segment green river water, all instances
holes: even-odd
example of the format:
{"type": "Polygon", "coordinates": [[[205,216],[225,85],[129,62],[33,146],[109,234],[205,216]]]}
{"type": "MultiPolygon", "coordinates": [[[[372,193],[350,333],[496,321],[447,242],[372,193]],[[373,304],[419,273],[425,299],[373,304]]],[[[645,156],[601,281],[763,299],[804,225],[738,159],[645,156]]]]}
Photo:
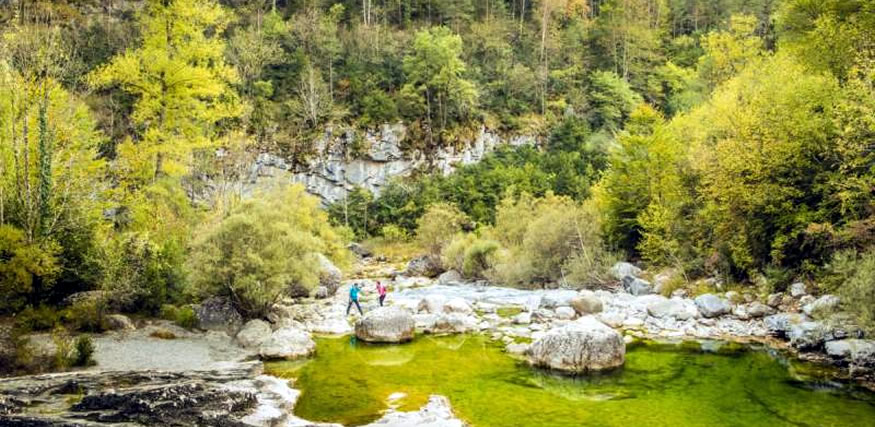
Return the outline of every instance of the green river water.
{"type": "Polygon", "coordinates": [[[569,377],[534,369],[504,354],[499,347],[480,336],[422,337],[403,345],[367,345],[350,338],[317,340],[317,358],[307,362],[278,362],[267,365],[268,373],[296,380],[295,387],[303,391],[294,414],[309,420],[358,425],[376,420],[387,407],[387,396],[398,391],[408,395],[398,402],[401,410],[417,410],[431,394],[447,395],[456,414],[474,426],[623,426],[646,425],[683,426],[749,426],[753,425],[840,426],[875,426],[875,393],[825,380],[814,366],[798,362],[784,362],[766,352],[728,344],[716,351],[703,351],[698,343],[670,344],[634,344],[629,346],[624,368],[599,375],[569,377]]]}

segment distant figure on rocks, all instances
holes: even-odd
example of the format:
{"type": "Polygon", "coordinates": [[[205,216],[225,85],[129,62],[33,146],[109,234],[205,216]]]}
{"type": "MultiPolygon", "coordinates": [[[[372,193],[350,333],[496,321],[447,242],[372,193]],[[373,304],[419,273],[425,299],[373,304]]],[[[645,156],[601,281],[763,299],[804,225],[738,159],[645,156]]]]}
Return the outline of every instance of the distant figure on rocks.
{"type": "Polygon", "coordinates": [[[349,298],[350,298],[346,312],[347,315],[349,315],[349,312],[353,304],[354,303],[358,309],[361,315],[363,315],[363,312],[358,300],[358,296],[361,289],[360,288],[359,284],[356,283],[351,286],[349,294],[349,298]]]}
{"type": "Polygon", "coordinates": [[[384,305],[384,301],[386,297],[387,293],[387,287],[383,285],[382,285],[380,281],[376,281],[376,286],[379,296],[379,303],[381,307],[384,305]]]}

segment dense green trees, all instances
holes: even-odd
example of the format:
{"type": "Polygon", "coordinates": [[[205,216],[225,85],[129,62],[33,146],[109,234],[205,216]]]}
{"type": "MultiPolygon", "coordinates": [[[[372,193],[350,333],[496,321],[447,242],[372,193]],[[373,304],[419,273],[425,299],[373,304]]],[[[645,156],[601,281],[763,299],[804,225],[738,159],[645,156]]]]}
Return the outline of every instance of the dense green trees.
{"type": "MultiPolygon", "coordinates": [[[[875,241],[875,153],[875,4],[862,0],[494,0],[243,2],[238,1],[148,0],[139,8],[131,2],[111,2],[98,9],[93,2],[0,2],[0,277],[4,312],[56,301],[75,291],[102,288],[129,296],[127,305],[156,313],[164,303],[189,302],[192,280],[203,289],[226,292],[229,270],[217,274],[221,262],[238,262],[242,250],[263,250],[268,272],[242,276],[244,295],[249,283],[272,282],[267,299],[243,297],[237,302],[252,313],[261,313],[283,283],[312,284],[311,260],[302,254],[339,245],[339,239],[321,231],[306,245],[285,228],[310,227],[279,220],[276,230],[253,219],[287,207],[244,204],[228,190],[253,152],[266,150],[305,165],[324,131],[355,131],[401,121],[409,129],[403,148],[428,153],[439,146],[465,143],[477,128],[539,137],[541,145],[499,149],[479,164],[463,166],[447,177],[423,172],[388,186],[378,198],[360,188],[327,210],[332,224],[348,226],[360,239],[382,234],[396,241],[421,231],[420,239],[465,274],[511,283],[598,283],[611,251],[681,272],[688,279],[714,274],[730,280],[762,283],[760,276],[835,278],[838,253],[870,254],[875,241]],[[276,259],[277,248],[244,240],[242,249],[225,244],[246,235],[290,235],[301,272],[276,259]],[[197,234],[196,252],[209,272],[184,267],[197,234]],[[471,233],[457,236],[459,217],[471,233]],[[214,201],[201,198],[201,191],[214,191],[214,201]]],[[[856,279],[847,291],[866,299],[870,291],[856,279]]],[[[358,139],[347,148],[351,156],[362,147],[358,139]]]]}

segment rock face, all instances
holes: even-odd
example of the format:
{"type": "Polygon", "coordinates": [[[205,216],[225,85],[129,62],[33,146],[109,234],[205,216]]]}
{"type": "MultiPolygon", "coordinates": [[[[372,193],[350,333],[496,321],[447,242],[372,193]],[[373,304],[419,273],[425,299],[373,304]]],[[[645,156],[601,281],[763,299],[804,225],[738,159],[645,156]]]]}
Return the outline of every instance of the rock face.
{"type": "Polygon", "coordinates": [[[70,426],[111,424],[116,425],[180,425],[222,426],[243,425],[241,420],[258,405],[257,390],[227,386],[232,382],[245,381],[257,375],[261,364],[243,364],[221,371],[185,372],[85,372],[27,377],[26,381],[15,379],[0,380],[0,426],[70,426]],[[69,393],[83,393],[84,397],[77,404],[69,401],[69,393]]]}
{"type": "Polygon", "coordinates": [[[296,359],[308,357],[314,353],[316,349],[315,343],[307,332],[296,328],[286,327],[273,332],[259,347],[259,356],[265,359],[296,359]]]}
{"type": "Polygon", "coordinates": [[[412,340],[414,336],[415,322],[411,314],[404,309],[394,306],[382,307],[366,313],[364,317],[356,322],[355,329],[356,338],[369,342],[398,343],[412,340]]]}
{"type": "Polygon", "coordinates": [[[257,319],[253,319],[246,323],[241,330],[237,333],[236,338],[237,342],[244,348],[257,348],[269,338],[270,338],[272,332],[269,324],[263,320],[257,319]]]}
{"type": "Polygon", "coordinates": [[[228,299],[221,297],[212,297],[205,300],[200,304],[195,306],[195,312],[198,322],[198,328],[206,330],[214,330],[226,332],[233,336],[239,330],[243,323],[243,318],[228,299]]]}
{"type": "Polygon", "coordinates": [[[695,303],[701,314],[707,318],[712,318],[727,314],[730,312],[731,308],[728,301],[713,294],[704,294],[695,298],[695,303]]]}
{"type": "Polygon", "coordinates": [[[570,300],[571,306],[577,313],[577,314],[582,316],[586,315],[599,313],[603,311],[603,305],[600,299],[591,293],[586,294],[582,293],[570,300]]]}
{"type": "Polygon", "coordinates": [[[341,270],[334,265],[326,256],[320,253],[315,254],[315,255],[319,264],[319,281],[320,286],[325,287],[327,291],[328,296],[334,295],[340,285],[343,278],[341,270]]]}
{"type": "Polygon", "coordinates": [[[550,330],[544,336],[532,343],[528,352],[529,361],[534,365],[569,372],[579,373],[613,368],[623,365],[625,356],[625,344],[619,333],[590,316],[586,316],[563,327],[550,330]]]}
{"type": "Polygon", "coordinates": [[[476,163],[500,145],[534,145],[538,142],[534,137],[522,136],[505,139],[482,127],[477,136],[459,149],[455,147],[442,147],[427,156],[418,151],[404,153],[400,146],[407,136],[407,128],[401,124],[385,124],[375,131],[367,131],[362,134],[351,130],[344,131],[328,128],[320,138],[312,142],[316,152],[306,167],[293,165],[282,158],[266,153],[259,155],[251,168],[244,190],[252,191],[252,187],[258,187],[263,181],[270,180],[303,184],[310,193],[320,197],[326,204],[343,200],[350,188],[363,187],[377,196],[391,179],[406,176],[419,169],[430,169],[445,174],[452,172],[457,166],[476,163]],[[349,159],[344,148],[355,144],[364,145],[368,149],[360,158],[349,159]]]}
{"type": "Polygon", "coordinates": [[[408,276],[421,276],[433,278],[441,274],[443,270],[440,260],[436,257],[431,255],[423,255],[409,261],[405,273],[408,276]]]}

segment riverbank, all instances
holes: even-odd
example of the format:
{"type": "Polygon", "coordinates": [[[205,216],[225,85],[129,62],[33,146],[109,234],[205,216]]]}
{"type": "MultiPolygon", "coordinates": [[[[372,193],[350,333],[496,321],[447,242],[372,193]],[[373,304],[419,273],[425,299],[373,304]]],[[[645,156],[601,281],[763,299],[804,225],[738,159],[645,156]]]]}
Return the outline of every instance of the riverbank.
{"type": "MultiPolygon", "coordinates": [[[[523,290],[491,286],[482,282],[467,282],[451,272],[435,279],[398,274],[392,266],[368,265],[366,278],[344,281],[334,295],[281,301],[266,320],[243,321],[227,306],[213,300],[195,310],[210,314],[200,322],[205,331],[185,329],[163,320],[134,319],[115,331],[94,335],[96,365],[84,371],[0,379],[0,421],[17,425],[88,425],[112,423],[174,424],[167,420],[212,425],[219,419],[234,420],[231,425],[317,425],[292,414],[301,394],[294,383],[266,374],[260,359],[293,358],[293,366],[303,366],[315,352],[317,365],[330,363],[311,337],[348,337],[360,315],[354,310],[347,316],[347,293],[353,282],[363,286],[362,307],[366,314],[378,308],[375,280],[391,286],[388,303],[412,314],[418,336],[476,336],[508,361],[524,367],[532,343],[551,331],[585,318],[595,319],[621,333],[626,344],[634,348],[642,343],[673,343],[669,351],[686,352],[694,340],[695,354],[718,353],[729,341],[777,351],[783,360],[805,360],[819,362],[804,369],[818,371],[816,380],[834,384],[856,383],[875,390],[872,374],[875,356],[872,342],[856,338],[859,332],[838,322],[839,317],[816,319],[829,297],[815,297],[799,292],[759,301],[751,296],[730,292],[689,297],[678,294],[670,298],[642,291],[640,284],[615,290],[579,291],[563,289],[523,290]]],[[[367,422],[382,426],[463,425],[450,408],[451,402],[423,384],[417,398],[404,401],[379,401],[379,418],[369,412],[367,422]]],[[[413,346],[382,346],[403,360],[389,360],[385,366],[416,361],[408,352],[413,346]]],[[[51,354],[51,337],[35,335],[29,338],[51,354]]],[[[619,281],[633,285],[639,277],[619,281]]]]}

